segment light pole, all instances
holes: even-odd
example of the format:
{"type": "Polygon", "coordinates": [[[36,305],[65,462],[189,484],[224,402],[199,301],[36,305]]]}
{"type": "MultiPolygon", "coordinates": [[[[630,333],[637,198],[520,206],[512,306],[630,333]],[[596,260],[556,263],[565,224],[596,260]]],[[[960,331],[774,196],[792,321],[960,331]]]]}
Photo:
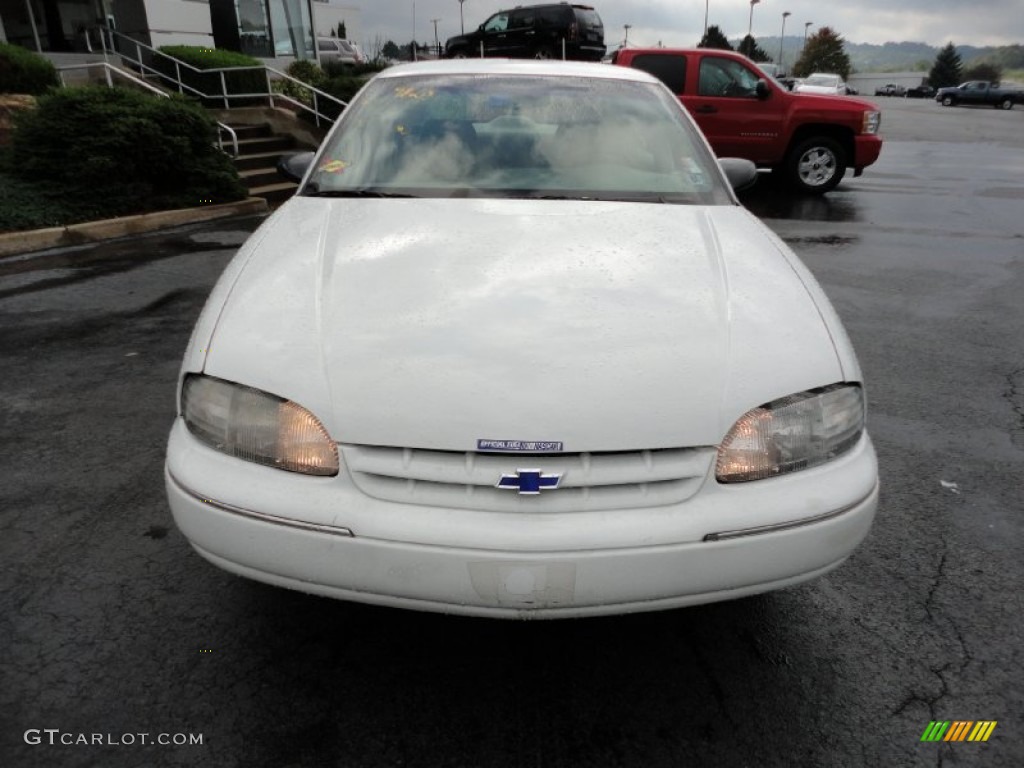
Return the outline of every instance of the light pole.
{"type": "Polygon", "coordinates": [[[465,33],[464,25],[463,10],[463,5],[466,0],[459,0],[460,10],[460,23],[461,35],[465,33]]]}
{"type": "Polygon", "coordinates": [[[804,35],[803,46],[806,47],[806,41],[809,27],[814,23],[809,21],[810,22],[805,22],[804,27],[805,28],[804,35]]]}
{"type": "Polygon", "coordinates": [[[706,0],[705,5],[704,30],[704,34],[702,39],[706,39],[708,26],[709,0],[706,0]]]}
{"type": "Polygon", "coordinates": [[[624,28],[625,34],[623,46],[624,49],[628,47],[628,32],[632,25],[630,24],[624,24],[624,28]]]}
{"type": "Polygon", "coordinates": [[[435,18],[430,20],[434,27],[435,37],[435,52],[440,58],[440,46],[439,42],[437,25],[440,20],[435,18]]]}
{"type": "Polygon", "coordinates": [[[761,1],[759,0],[750,0],[750,10],[748,22],[748,36],[751,36],[753,7],[761,1]]]}
{"type": "Polygon", "coordinates": [[[779,70],[784,72],[783,61],[783,50],[785,26],[787,17],[791,15],[791,13],[787,11],[782,13],[782,27],[780,39],[779,64],[779,70]]]}

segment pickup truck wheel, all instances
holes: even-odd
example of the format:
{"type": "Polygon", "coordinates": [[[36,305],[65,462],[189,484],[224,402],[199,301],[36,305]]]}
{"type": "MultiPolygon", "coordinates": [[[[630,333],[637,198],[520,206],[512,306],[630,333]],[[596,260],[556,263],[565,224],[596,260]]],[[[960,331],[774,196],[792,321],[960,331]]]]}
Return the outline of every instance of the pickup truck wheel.
{"type": "Polygon", "coordinates": [[[947,107],[955,105],[954,99],[950,96],[947,95],[942,98],[942,105],[947,107]]]}
{"type": "Polygon", "coordinates": [[[1010,110],[1013,106],[1013,102],[1012,98],[1006,97],[1001,100],[998,105],[1000,109],[1006,110],[1010,110]]]}
{"type": "Polygon", "coordinates": [[[463,59],[467,58],[467,54],[465,49],[456,49],[450,53],[450,58],[455,59],[463,59]]]}
{"type": "Polygon", "coordinates": [[[551,60],[556,58],[552,49],[546,45],[535,49],[533,58],[540,60],[551,60]]]}
{"type": "Polygon", "coordinates": [[[844,150],[838,142],[828,137],[815,137],[799,143],[789,154],[785,162],[785,174],[790,183],[798,190],[805,193],[820,194],[834,189],[841,181],[845,173],[847,163],[844,150]]]}

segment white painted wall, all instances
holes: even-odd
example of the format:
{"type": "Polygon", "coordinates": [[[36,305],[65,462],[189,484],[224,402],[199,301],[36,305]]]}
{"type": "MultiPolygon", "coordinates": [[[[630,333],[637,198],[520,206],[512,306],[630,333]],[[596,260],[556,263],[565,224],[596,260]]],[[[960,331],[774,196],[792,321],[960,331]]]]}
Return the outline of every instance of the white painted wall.
{"type": "Polygon", "coordinates": [[[148,24],[154,47],[173,44],[188,45],[213,45],[211,17],[208,0],[144,0],[148,24]]]}

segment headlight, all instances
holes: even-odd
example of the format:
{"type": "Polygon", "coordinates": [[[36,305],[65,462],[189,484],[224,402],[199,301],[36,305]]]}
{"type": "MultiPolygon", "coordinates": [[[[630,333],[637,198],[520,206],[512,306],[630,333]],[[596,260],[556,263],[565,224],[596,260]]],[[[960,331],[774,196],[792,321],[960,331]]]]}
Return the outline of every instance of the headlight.
{"type": "Polygon", "coordinates": [[[719,482],[728,483],[763,479],[820,465],[850,450],[858,442],[864,427],[864,404],[861,387],[854,385],[837,384],[823,389],[808,391],[777,400],[747,412],[730,430],[718,450],[716,476],[719,482]]]}
{"type": "Polygon", "coordinates": [[[865,111],[863,114],[862,133],[867,134],[877,134],[880,129],[880,125],[881,113],[878,111],[865,111]]]}
{"type": "Polygon", "coordinates": [[[295,403],[258,390],[207,376],[189,375],[183,383],[181,409],[184,420],[189,429],[198,439],[216,450],[241,459],[290,471],[314,475],[330,476],[338,473],[339,465],[337,448],[320,421],[311,413],[295,403]]]}

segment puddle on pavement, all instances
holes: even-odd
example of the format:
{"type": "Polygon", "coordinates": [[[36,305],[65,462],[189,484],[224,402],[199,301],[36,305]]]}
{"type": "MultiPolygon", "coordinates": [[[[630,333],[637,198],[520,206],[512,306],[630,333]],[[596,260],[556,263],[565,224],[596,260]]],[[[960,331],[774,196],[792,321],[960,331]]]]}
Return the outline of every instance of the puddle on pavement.
{"type": "Polygon", "coordinates": [[[108,274],[123,272],[164,259],[192,253],[237,249],[262,221],[263,216],[241,221],[232,221],[228,226],[222,222],[184,231],[178,230],[167,233],[157,233],[79,246],[71,246],[0,259],[0,277],[49,270],[73,270],[75,274],[66,278],[70,282],[108,274]]]}
{"type": "Polygon", "coordinates": [[[100,277],[127,272],[162,260],[189,254],[237,249],[264,218],[255,218],[231,222],[228,229],[224,223],[200,226],[194,229],[144,235],[82,246],[73,246],[17,256],[0,260],[0,278],[33,275],[28,281],[0,291],[0,299],[22,294],[76,283],[100,277]]]}
{"type": "Polygon", "coordinates": [[[863,220],[863,212],[857,204],[854,193],[844,192],[842,186],[832,192],[821,195],[803,195],[791,192],[778,182],[766,177],[760,177],[756,185],[750,190],[740,195],[740,201],[749,210],[760,218],[828,222],[854,222],[863,220]]]}

